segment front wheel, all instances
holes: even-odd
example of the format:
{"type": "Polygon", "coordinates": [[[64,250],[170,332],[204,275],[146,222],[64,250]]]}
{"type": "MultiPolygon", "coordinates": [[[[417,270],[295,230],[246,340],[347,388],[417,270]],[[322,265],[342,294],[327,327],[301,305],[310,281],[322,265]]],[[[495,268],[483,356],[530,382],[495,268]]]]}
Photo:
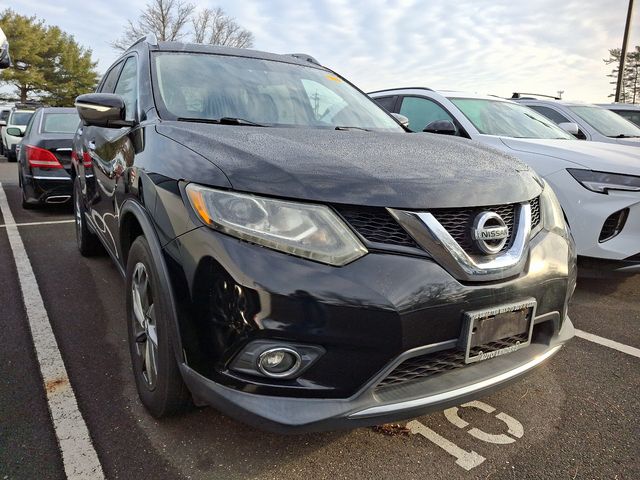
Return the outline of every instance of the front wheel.
{"type": "Polygon", "coordinates": [[[182,379],[176,359],[173,340],[174,331],[171,325],[167,295],[162,293],[159,278],[147,240],[144,236],[140,236],[133,242],[128,256],[126,280],[126,298],[130,351],[137,390],[142,403],[154,417],[159,418],[179,412],[189,405],[190,395],[182,379]]]}

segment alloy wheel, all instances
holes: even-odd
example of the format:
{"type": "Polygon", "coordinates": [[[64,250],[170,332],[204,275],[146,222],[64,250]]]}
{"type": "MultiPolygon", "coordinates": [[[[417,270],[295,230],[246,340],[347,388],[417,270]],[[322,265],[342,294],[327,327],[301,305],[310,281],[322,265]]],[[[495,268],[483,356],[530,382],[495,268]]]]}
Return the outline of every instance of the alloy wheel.
{"type": "Polygon", "coordinates": [[[135,351],[139,358],[144,382],[149,390],[154,390],[157,382],[158,362],[158,342],[155,312],[150,280],[144,263],[138,262],[134,269],[131,286],[133,313],[133,329],[135,344],[135,351]]]}

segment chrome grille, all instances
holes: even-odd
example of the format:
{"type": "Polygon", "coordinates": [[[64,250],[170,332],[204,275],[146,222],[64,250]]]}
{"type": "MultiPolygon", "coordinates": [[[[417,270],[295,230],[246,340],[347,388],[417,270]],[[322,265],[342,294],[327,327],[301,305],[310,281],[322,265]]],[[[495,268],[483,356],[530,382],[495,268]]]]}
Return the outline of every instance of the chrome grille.
{"type": "Polygon", "coordinates": [[[472,239],[471,234],[474,221],[479,214],[485,211],[489,211],[494,212],[500,215],[509,229],[509,237],[501,252],[507,250],[512,244],[515,222],[515,204],[484,207],[476,208],[444,209],[431,210],[431,213],[456,241],[467,253],[476,254],[481,253],[472,239]]]}
{"type": "MultiPolygon", "coordinates": [[[[355,230],[366,240],[373,243],[422,249],[405,230],[384,208],[372,207],[341,206],[334,207],[351,226],[355,230]]],[[[429,211],[467,253],[476,255],[480,253],[471,237],[471,231],[473,223],[478,214],[485,211],[493,211],[502,217],[509,229],[509,237],[501,252],[505,251],[511,247],[515,236],[517,211],[516,204],[508,204],[496,206],[465,208],[433,209],[429,211]]],[[[539,197],[530,201],[531,209],[531,227],[535,228],[541,220],[539,197]]]]}
{"type": "MultiPolygon", "coordinates": [[[[465,361],[465,352],[457,349],[450,349],[414,357],[404,361],[377,385],[375,389],[380,389],[409,382],[421,380],[449,371],[466,366],[465,361]]],[[[478,355],[481,352],[487,353],[503,349],[514,345],[518,342],[522,343],[528,340],[527,334],[521,334],[474,347],[470,351],[470,356],[478,355]]]]}

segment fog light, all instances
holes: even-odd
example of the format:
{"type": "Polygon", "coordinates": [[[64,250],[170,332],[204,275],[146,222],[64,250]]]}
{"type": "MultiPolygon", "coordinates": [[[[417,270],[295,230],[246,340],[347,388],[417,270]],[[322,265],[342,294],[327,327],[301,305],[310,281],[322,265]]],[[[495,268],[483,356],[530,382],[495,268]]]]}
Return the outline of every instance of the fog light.
{"type": "Polygon", "coordinates": [[[295,373],[301,367],[301,357],[296,351],[289,348],[272,348],[261,353],[258,360],[258,369],[264,374],[271,377],[286,377],[295,373]]]}

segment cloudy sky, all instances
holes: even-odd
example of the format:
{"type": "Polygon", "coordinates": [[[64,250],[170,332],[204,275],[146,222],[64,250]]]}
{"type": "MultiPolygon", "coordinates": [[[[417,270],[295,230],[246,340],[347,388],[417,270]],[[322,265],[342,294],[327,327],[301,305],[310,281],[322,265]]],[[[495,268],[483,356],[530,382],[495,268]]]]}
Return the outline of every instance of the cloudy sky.
{"type": "MultiPolygon", "coordinates": [[[[608,57],[608,49],[621,46],[628,0],[247,0],[193,0],[199,7],[221,7],[255,35],[255,48],[279,53],[302,52],[311,54],[327,66],[336,70],[365,90],[399,86],[427,86],[443,89],[456,89],[507,96],[516,91],[554,94],[559,90],[565,90],[564,98],[598,102],[605,101],[612,88],[606,75],[611,70],[601,60],[608,57]]],[[[91,48],[102,73],[118,55],[108,44],[119,36],[127,19],[136,17],[147,0],[11,0],[10,7],[22,14],[36,15],[74,35],[81,44],[91,48]]],[[[636,8],[632,30],[632,45],[640,45],[640,8],[636,8]]],[[[0,9],[6,8],[8,2],[0,2],[0,9]]]]}

